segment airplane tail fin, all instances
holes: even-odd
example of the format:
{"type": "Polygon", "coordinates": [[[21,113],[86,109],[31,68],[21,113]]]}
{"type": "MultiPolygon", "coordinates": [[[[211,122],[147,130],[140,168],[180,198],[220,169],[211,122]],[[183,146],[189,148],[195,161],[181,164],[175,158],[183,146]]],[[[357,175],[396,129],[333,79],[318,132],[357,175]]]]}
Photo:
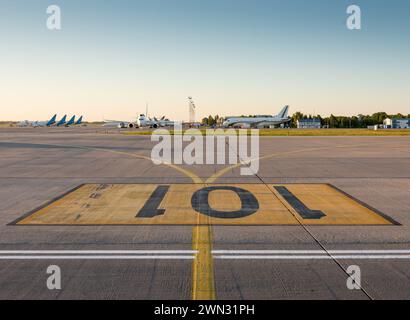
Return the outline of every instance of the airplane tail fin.
{"type": "Polygon", "coordinates": [[[66,123],[66,121],[67,115],[63,115],[65,116],[57,123],[57,126],[60,126],[66,123]]]}
{"type": "Polygon", "coordinates": [[[75,115],[73,116],[72,117],[67,123],[67,125],[71,125],[75,123],[75,115]]]}
{"type": "Polygon", "coordinates": [[[279,112],[278,117],[281,118],[287,118],[288,116],[289,107],[288,105],[286,106],[279,112]]]}
{"type": "Polygon", "coordinates": [[[78,121],[74,124],[79,125],[82,123],[83,116],[82,116],[77,120],[78,121]]]}
{"type": "Polygon", "coordinates": [[[56,121],[57,114],[56,114],[47,122],[47,126],[49,126],[55,123],[56,121]]]}

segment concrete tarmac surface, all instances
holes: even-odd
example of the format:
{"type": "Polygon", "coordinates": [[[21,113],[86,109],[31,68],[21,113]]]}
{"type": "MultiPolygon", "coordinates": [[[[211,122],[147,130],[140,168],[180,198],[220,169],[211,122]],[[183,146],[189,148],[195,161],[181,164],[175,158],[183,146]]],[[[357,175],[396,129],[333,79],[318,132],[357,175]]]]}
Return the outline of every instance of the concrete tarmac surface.
{"type": "Polygon", "coordinates": [[[0,128],[0,299],[330,299],[410,299],[410,137],[260,137],[260,167],[257,176],[240,176],[240,167],[228,165],[155,165],[150,159],[151,150],[156,143],[148,136],[125,136],[120,130],[91,127],[74,128],[0,128]],[[61,290],[49,290],[47,269],[52,264],[61,269],[61,290]],[[350,266],[359,266],[361,279],[356,289],[348,289],[350,266]],[[225,211],[244,215],[231,221],[217,215],[225,211]],[[203,195],[208,196],[209,207],[204,205],[203,195]]]}

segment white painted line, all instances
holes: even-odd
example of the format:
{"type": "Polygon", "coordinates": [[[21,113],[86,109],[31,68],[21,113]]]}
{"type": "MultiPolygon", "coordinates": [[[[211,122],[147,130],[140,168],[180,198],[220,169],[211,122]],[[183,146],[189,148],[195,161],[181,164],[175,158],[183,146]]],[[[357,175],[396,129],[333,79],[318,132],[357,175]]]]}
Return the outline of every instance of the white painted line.
{"type": "Polygon", "coordinates": [[[267,255],[272,254],[325,254],[329,253],[330,254],[410,254],[410,250],[328,250],[327,252],[323,250],[213,250],[212,253],[217,254],[263,254],[267,255]]]}
{"type": "Polygon", "coordinates": [[[81,255],[77,256],[73,255],[68,256],[66,255],[39,255],[10,255],[8,256],[0,256],[0,260],[191,260],[195,258],[194,256],[174,255],[137,255],[90,255],[92,256],[85,255],[81,255]]]}
{"type": "MultiPolygon", "coordinates": [[[[74,254],[78,255],[85,254],[83,255],[96,254],[115,254],[120,255],[137,254],[152,254],[156,255],[165,254],[169,255],[178,254],[197,254],[198,250],[0,250],[0,255],[5,254],[74,254]]],[[[226,255],[231,254],[262,254],[266,255],[279,254],[328,254],[326,253],[335,254],[410,254],[410,250],[328,250],[327,252],[323,250],[212,250],[212,254],[222,254],[226,255]]]]}
{"type": "Polygon", "coordinates": [[[0,255],[5,254],[34,254],[32,255],[41,254],[86,254],[84,255],[91,254],[115,254],[119,255],[130,254],[155,254],[153,255],[161,254],[165,254],[169,255],[176,254],[196,254],[198,250],[0,250],[0,255]]]}
{"type": "Polygon", "coordinates": [[[330,260],[335,259],[344,260],[348,259],[355,260],[361,259],[360,260],[396,260],[400,259],[404,260],[406,259],[410,259],[410,255],[337,255],[333,256],[325,255],[315,255],[317,256],[309,255],[237,255],[239,256],[231,255],[215,255],[214,258],[217,259],[248,260],[330,260]]]}

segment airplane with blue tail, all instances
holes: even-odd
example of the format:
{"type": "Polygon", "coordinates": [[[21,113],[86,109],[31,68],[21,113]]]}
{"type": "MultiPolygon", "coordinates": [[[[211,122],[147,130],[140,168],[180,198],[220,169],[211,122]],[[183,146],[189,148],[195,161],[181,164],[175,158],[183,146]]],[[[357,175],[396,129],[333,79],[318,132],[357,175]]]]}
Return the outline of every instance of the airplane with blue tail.
{"type": "Polygon", "coordinates": [[[64,125],[67,127],[72,125],[74,126],[83,124],[82,123],[83,116],[79,117],[78,120],[75,120],[75,115],[64,125]]]}
{"type": "Polygon", "coordinates": [[[83,123],[82,122],[83,116],[81,116],[75,123],[75,125],[79,125],[83,123]]]}
{"type": "Polygon", "coordinates": [[[66,124],[66,121],[67,115],[63,115],[65,116],[55,125],[58,127],[66,124]]]}
{"type": "Polygon", "coordinates": [[[69,127],[67,126],[76,125],[81,125],[83,120],[83,116],[82,116],[76,120],[75,115],[71,117],[69,121],[67,121],[67,117],[65,114],[64,117],[60,119],[62,120],[57,121],[57,114],[55,114],[50,120],[42,121],[33,121],[25,120],[18,123],[19,128],[20,127],[45,127],[58,126],[56,127],[64,126],[69,127]]]}
{"type": "Polygon", "coordinates": [[[65,125],[66,126],[74,125],[75,123],[75,115],[73,116],[72,117],[65,125]]]}

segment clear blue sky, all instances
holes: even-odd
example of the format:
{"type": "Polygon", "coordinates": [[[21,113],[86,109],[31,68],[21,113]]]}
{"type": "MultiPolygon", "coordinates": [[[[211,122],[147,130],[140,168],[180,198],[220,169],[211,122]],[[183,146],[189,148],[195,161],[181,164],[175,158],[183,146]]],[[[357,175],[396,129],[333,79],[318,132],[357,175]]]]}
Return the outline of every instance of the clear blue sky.
{"type": "Polygon", "coordinates": [[[256,113],[271,114],[278,112],[284,104],[289,104],[292,112],[346,115],[382,111],[410,114],[410,0],[369,0],[365,1],[325,0],[148,0],[144,1],[134,0],[52,0],[0,0],[0,38],[1,42],[0,79],[1,120],[46,119],[52,114],[83,114],[90,120],[100,120],[104,117],[131,120],[139,113],[145,112],[145,101],[149,102],[151,115],[164,116],[179,119],[188,119],[187,96],[193,96],[198,107],[197,118],[210,114],[230,115],[256,113]],[[349,4],[359,4],[362,10],[362,31],[351,31],[346,28],[346,9],[349,4]],[[60,5],[62,12],[62,30],[51,32],[46,27],[46,7],[51,4],[60,5]]]}

